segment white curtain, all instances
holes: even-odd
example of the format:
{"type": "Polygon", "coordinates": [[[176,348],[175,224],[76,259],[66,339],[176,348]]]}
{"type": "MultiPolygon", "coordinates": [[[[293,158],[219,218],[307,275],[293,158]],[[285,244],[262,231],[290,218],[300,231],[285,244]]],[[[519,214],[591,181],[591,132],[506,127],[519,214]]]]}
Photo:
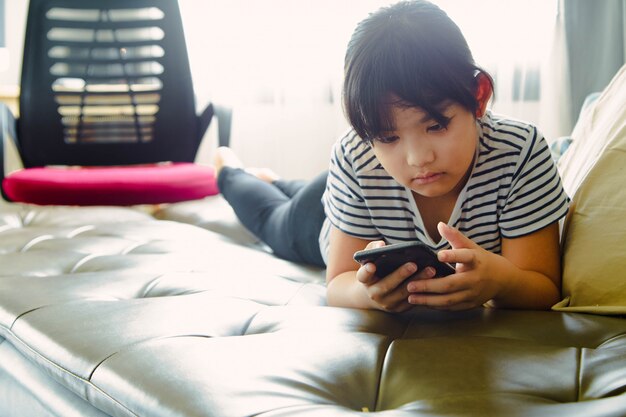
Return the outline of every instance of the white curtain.
{"type": "MultiPolygon", "coordinates": [[[[327,166],[331,145],[347,127],[341,108],[340,97],[343,57],[347,43],[356,23],[378,8],[393,2],[378,0],[266,0],[261,2],[249,0],[180,0],[195,86],[200,101],[209,100],[230,105],[234,108],[232,145],[246,163],[257,166],[269,166],[287,177],[311,177],[327,166]]],[[[500,0],[438,0],[439,4],[462,29],[478,63],[495,76],[497,88],[493,110],[542,125],[547,108],[542,105],[547,91],[542,69],[549,56],[557,13],[557,0],[504,1],[500,0]]],[[[201,158],[210,159],[211,148],[202,150],[201,158]]]]}
{"type": "Polygon", "coordinates": [[[575,122],[574,117],[571,111],[570,71],[568,63],[569,62],[563,14],[559,12],[556,17],[553,24],[553,34],[548,55],[541,66],[542,81],[540,111],[538,123],[544,133],[549,140],[554,140],[560,137],[569,135],[575,122]]]}
{"type": "Polygon", "coordinates": [[[546,68],[544,64],[552,57],[551,45],[554,35],[555,23],[557,16],[557,0],[528,0],[524,1],[482,0],[468,1],[450,0],[436,1],[459,26],[466,37],[477,63],[491,73],[495,80],[495,97],[491,108],[496,112],[520,119],[532,122],[542,127],[543,118],[542,104],[547,98],[545,88],[546,68]]]}

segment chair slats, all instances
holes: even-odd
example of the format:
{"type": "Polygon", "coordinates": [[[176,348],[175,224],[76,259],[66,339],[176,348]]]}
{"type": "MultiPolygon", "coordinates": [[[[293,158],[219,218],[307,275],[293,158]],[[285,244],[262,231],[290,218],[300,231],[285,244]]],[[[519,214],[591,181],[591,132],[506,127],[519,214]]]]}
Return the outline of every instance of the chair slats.
{"type": "Polygon", "coordinates": [[[164,68],[161,64],[155,61],[141,61],[143,62],[123,63],[109,63],[87,64],[82,63],[70,64],[62,62],[56,63],[50,67],[50,73],[56,77],[83,78],[88,77],[93,79],[117,77],[132,78],[151,76],[157,76],[163,73],[164,68]]]}
{"type": "MultiPolygon", "coordinates": [[[[87,95],[76,93],[67,93],[65,94],[58,94],[55,98],[59,105],[76,105],[83,104],[94,106],[108,106],[124,104],[132,104],[131,96],[124,94],[109,94],[91,93],[87,95]]],[[[160,95],[153,93],[139,93],[134,96],[134,102],[138,104],[157,104],[160,100],[160,95]]]]}
{"type": "Polygon", "coordinates": [[[155,42],[163,39],[164,35],[164,31],[160,28],[156,26],[148,26],[150,27],[118,29],[78,29],[59,27],[52,27],[47,33],[48,39],[53,42],[58,42],[75,43],[78,45],[95,42],[104,44],[109,43],[115,43],[119,44],[129,42],[133,42],[150,41],[155,42]]]}
{"type": "Polygon", "coordinates": [[[94,22],[80,21],[62,20],[50,20],[49,24],[55,27],[62,28],[81,30],[83,29],[88,30],[96,29],[97,30],[128,29],[150,27],[159,26],[160,22],[157,20],[143,20],[121,21],[117,21],[103,20],[94,22]]]}
{"type": "MultiPolygon", "coordinates": [[[[115,41],[98,41],[98,47],[118,48],[123,47],[127,48],[134,47],[139,47],[154,46],[154,41],[150,40],[137,40],[133,41],[127,41],[123,42],[115,41]]],[[[69,41],[63,40],[55,41],[55,45],[62,46],[71,47],[76,46],[80,46],[87,43],[86,41],[84,42],[69,41]]]]}
{"type": "Polygon", "coordinates": [[[162,20],[165,16],[163,11],[157,7],[139,7],[119,8],[103,9],[104,3],[102,3],[100,8],[80,8],[52,7],[46,11],[45,17],[49,20],[73,22],[91,24],[102,22],[101,14],[105,12],[109,20],[118,23],[142,21],[143,20],[147,21],[162,20]]]}
{"type": "Polygon", "coordinates": [[[156,115],[159,110],[160,94],[147,95],[137,91],[135,80],[150,77],[157,80],[165,70],[159,60],[164,54],[164,49],[157,44],[166,34],[157,24],[163,17],[163,12],[156,7],[132,9],[86,9],[52,8],[45,14],[52,26],[45,35],[52,45],[47,52],[54,61],[49,70],[52,76],[57,77],[53,86],[59,114],[63,119],[65,142],[69,144],[104,142],[120,143],[145,142],[153,139],[153,126],[144,127],[138,117],[156,115]],[[59,86],[65,80],[73,80],[69,86],[80,86],[79,90],[69,91],[59,86]],[[86,124],[85,118],[98,118],[98,124],[86,124]],[[105,98],[97,94],[103,92],[113,93],[105,98]],[[119,123],[126,123],[127,127],[121,127],[119,123]],[[107,80],[103,85],[98,83],[102,80],[107,80]],[[119,117],[131,117],[120,121],[119,117]]]}
{"type": "Polygon", "coordinates": [[[145,46],[133,47],[121,46],[104,48],[77,46],[53,46],[48,52],[48,56],[53,62],[76,63],[98,63],[102,62],[115,63],[125,63],[142,62],[147,59],[151,59],[158,62],[164,55],[164,49],[158,45],[147,45],[145,46]]]}

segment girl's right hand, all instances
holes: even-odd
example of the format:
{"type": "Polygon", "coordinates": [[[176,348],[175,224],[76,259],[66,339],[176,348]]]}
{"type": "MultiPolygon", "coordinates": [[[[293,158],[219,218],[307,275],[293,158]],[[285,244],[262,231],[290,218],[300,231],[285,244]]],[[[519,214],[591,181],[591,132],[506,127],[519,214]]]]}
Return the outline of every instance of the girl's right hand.
{"type": "MultiPolygon", "coordinates": [[[[375,275],[376,267],[373,263],[368,263],[362,266],[357,270],[356,275],[357,280],[364,286],[367,294],[372,303],[372,307],[387,312],[403,312],[415,307],[408,302],[409,293],[407,289],[408,278],[416,274],[418,268],[416,264],[410,262],[403,265],[393,272],[385,277],[380,278],[375,275]]],[[[374,241],[367,245],[366,249],[381,247],[386,244],[382,241],[374,241]]],[[[421,273],[416,275],[414,279],[420,279],[422,274],[426,277],[425,271],[421,271],[421,273]]]]}

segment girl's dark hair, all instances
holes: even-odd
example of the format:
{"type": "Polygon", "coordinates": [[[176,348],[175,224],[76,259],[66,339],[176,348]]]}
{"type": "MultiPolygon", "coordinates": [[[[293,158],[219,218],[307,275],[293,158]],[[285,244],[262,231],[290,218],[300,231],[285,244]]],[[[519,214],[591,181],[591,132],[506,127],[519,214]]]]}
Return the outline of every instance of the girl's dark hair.
{"type": "Polygon", "coordinates": [[[370,141],[377,137],[384,131],[394,130],[391,115],[392,105],[419,107],[437,121],[445,124],[446,120],[441,111],[443,106],[451,101],[459,104],[474,114],[479,106],[475,94],[478,84],[476,76],[479,72],[485,74],[493,88],[493,81],[490,75],[476,65],[466,41],[457,25],[437,5],[421,0],[411,0],[398,3],[378,10],[358,24],[348,45],[345,60],[345,73],[343,89],[343,106],[349,122],[361,138],[370,141]],[[389,102],[391,94],[397,96],[399,101],[389,102]]]}

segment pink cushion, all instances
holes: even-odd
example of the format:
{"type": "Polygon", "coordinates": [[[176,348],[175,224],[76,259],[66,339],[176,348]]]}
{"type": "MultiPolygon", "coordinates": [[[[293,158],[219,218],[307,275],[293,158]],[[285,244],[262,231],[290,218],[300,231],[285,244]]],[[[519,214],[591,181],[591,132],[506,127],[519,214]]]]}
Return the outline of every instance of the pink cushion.
{"type": "Polygon", "coordinates": [[[142,165],[117,167],[96,167],[74,168],[50,167],[25,169],[11,174],[3,182],[3,187],[8,197],[13,201],[45,205],[125,205],[171,203],[202,198],[219,193],[213,167],[202,166],[191,163],[166,164],[142,165]]]}

